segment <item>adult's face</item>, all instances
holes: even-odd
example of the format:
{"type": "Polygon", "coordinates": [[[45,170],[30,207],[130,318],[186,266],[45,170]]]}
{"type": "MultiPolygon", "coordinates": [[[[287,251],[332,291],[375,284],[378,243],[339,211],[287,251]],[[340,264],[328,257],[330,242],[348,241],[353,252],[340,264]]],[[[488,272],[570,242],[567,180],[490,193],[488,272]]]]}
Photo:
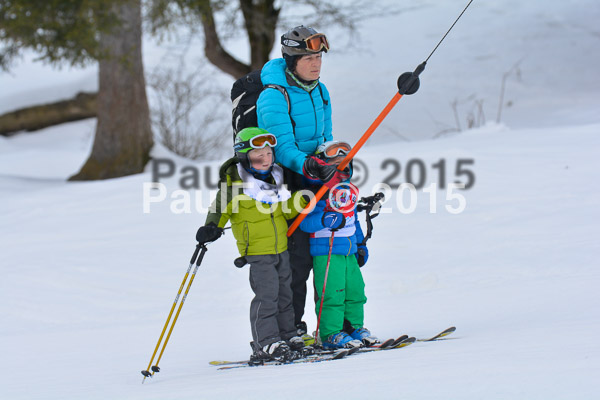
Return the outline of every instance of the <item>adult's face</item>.
{"type": "Polygon", "coordinates": [[[322,52],[313,54],[300,57],[297,62],[296,67],[296,71],[297,76],[306,81],[313,81],[319,79],[321,69],[322,57],[322,52]]]}

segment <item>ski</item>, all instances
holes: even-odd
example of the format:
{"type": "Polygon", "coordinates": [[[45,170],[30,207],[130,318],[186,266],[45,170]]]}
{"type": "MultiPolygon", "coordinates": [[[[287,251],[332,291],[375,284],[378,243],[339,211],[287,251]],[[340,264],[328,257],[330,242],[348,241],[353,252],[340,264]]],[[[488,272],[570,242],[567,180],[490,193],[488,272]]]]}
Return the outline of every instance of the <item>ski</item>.
{"type": "Polygon", "coordinates": [[[387,348],[391,346],[395,343],[397,339],[395,339],[391,338],[383,342],[369,347],[370,348],[376,348],[383,349],[387,348]]]}
{"type": "Polygon", "coordinates": [[[443,331],[432,337],[424,339],[417,339],[417,341],[422,342],[427,342],[439,340],[444,337],[449,335],[455,331],[456,331],[456,327],[451,327],[443,331]]]}
{"type": "MultiPolygon", "coordinates": [[[[355,353],[361,353],[397,349],[405,347],[416,342],[428,342],[447,339],[445,337],[456,331],[456,327],[451,327],[429,338],[421,338],[417,339],[413,337],[408,337],[408,335],[403,335],[395,339],[389,339],[376,345],[369,347],[346,349],[324,350],[315,349],[315,353],[287,364],[315,362],[325,361],[344,358],[355,353]]],[[[248,367],[249,360],[234,361],[217,360],[208,362],[210,365],[223,367],[228,366],[235,366],[248,367]]],[[[267,361],[262,365],[280,365],[284,363],[273,361],[267,361]]]]}
{"type": "MultiPolygon", "coordinates": [[[[415,342],[417,338],[411,337],[401,337],[393,343],[394,344],[384,348],[378,348],[372,347],[360,348],[357,353],[364,353],[378,351],[386,351],[395,349],[399,349],[407,346],[415,342]]],[[[407,335],[402,335],[405,336],[407,335]]]]}
{"type": "Polygon", "coordinates": [[[401,343],[402,342],[409,338],[408,335],[402,335],[395,340],[390,347],[394,347],[401,343]]]}
{"type": "Polygon", "coordinates": [[[209,364],[215,366],[229,365],[240,364],[244,364],[249,362],[249,360],[234,361],[220,360],[212,360],[214,361],[210,361],[209,364]]]}
{"type": "MultiPolygon", "coordinates": [[[[225,365],[248,364],[250,364],[250,360],[231,361],[221,360],[216,360],[212,361],[209,361],[208,364],[216,366],[225,365]]],[[[310,357],[318,355],[320,355],[320,353],[318,353],[316,349],[315,349],[310,346],[305,346],[302,350],[303,355],[302,358],[310,357]]]]}
{"type": "MultiPolygon", "coordinates": [[[[362,349],[366,348],[381,349],[385,349],[392,346],[397,340],[398,339],[391,338],[383,342],[367,347],[355,347],[350,349],[350,350],[359,349],[355,351],[359,351],[362,349]]],[[[339,350],[340,349],[316,349],[315,352],[317,354],[330,354],[339,350]]]]}
{"type": "MultiPolygon", "coordinates": [[[[403,347],[408,345],[412,343],[413,341],[404,342],[410,338],[406,335],[403,335],[395,339],[391,338],[386,340],[385,341],[372,346],[366,347],[358,347],[350,349],[351,353],[349,355],[356,353],[362,352],[366,352],[384,350],[403,347]]],[[[335,352],[339,351],[339,349],[315,349],[315,354],[320,355],[324,355],[331,354],[335,352]]]]}
{"type": "MultiPolygon", "coordinates": [[[[365,347],[355,348],[351,349],[351,353],[349,355],[356,353],[356,354],[363,353],[378,351],[384,351],[402,348],[407,346],[415,342],[417,338],[411,337],[406,336],[408,335],[403,335],[396,339],[389,339],[377,346],[365,347]]],[[[326,354],[328,353],[319,352],[316,354],[326,354]]]]}
{"type": "MultiPolygon", "coordinates": [[[[214,360],[209,362],[210,365],[217,366],[229,365],[248,364],[250,363],[250,360],[229,361],[223,360],[214,360]]],[[[304,355],[302,358],[313,357],[311,356],[322,355],[316,350],[309,346],[303,348],[303,351],[305,351],[309,354],[304,355]]],[[[332,354],[334,351],[330,352],[325,354],[332,354]]]]}
{"type": "Polygon", "coordinates": [[[409,337],[394,345],[391,349],[396,349],[405,347],[416,342],[416,338],[414,337],[409,337]]]}
{"type": "Polygon", "coordinates": [[[223,370],[240,368],[253,367],[267,366],[286,365],[318,362],[338,360],[342,359],[352,354],[358,350],[358,348],[354,348],[352,349],[344,349],[335,353],[323,355],[319,354],[315,354],[289,362],[273,361],[265,361],[264,363],[256,365],[251,365],[246,362],[245,363],[235,362],[227,365],[210,363],[213,365],[222,365],[217,370],[223,370]]]}
{"type": "Polygon", "coordinates": [[[396,348],[403,347],[407,345],[413,343],[409,341],[406,345],[405,343],[409,338],[407,334],[400,337],[386,341],[379,346],[373,346],[361,348],[359,351],[364,352],[376,351],[381,350],[387,350],[396,348]],[[405,345],[400,346],[401,344],[405,345]]]}

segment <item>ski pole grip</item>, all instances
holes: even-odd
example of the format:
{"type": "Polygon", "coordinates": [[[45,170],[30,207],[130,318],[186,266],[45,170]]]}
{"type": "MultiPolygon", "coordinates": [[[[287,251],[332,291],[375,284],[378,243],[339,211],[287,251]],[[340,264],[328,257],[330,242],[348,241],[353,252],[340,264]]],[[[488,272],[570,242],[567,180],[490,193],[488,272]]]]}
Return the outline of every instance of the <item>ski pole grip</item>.
{"type": "Polygon", "coordinates": [[[198,266],[201,264],[205,254],[207,250],[207,248],[205,244],[201,245],[202,250],[200,253],[196,262],[196,266],[198,266]]]}
{"type": "Polygon", "coordinates": [[[201,245],[197,243],[196,248],[191,259],[190,264],[194,264],[198,255],[200,248],[201,245]]]}

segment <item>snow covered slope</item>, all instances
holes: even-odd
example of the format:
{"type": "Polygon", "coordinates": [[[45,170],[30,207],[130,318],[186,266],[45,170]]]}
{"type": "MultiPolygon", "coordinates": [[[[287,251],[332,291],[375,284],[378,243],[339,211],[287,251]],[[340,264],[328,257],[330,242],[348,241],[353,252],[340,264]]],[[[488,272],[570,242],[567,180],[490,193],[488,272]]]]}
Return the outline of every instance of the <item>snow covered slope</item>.
{"type": "MultiPolygon", "coordinates": [[[[600,372],[600,346],[595,334],[600,327],[597,287],[600,283],[597,258],[599,253],[600,190],[597,185],[600,124],[524,130],[490,126],[452,138],[390,146],[372,146],[359,155],[369,167],[369,181],[361,186],[364,194],[392,171],[379,168],[386,159],[396,159],[403,168],[412,158],[424,161],[428,178],[425,186],[440,179],[432,164],[445,159],[447,183],[454,180],[456,160],[474,159],[469,167],[476,177],[474,187],[462,192],[467,206],[461,214],[450,214],[444,206],[457,207],[457,201],[446,199],[447,190],[437,190],[436,214],[430,212],[430,195],[419,189],[414,213],[402,214],[396,205],[397,191],[385,205],[390,211],[376,218],[369,263],[363,269],[367,286],[366,325],[382,339],[406,333],[424,337],[456,324],[455,340],[416,344],[402,350],[357,356],[339,362],[221,371],[207,364],[212,359],[243,359],[250,354],[248,270],[233,267],[234,243],[230,233],[210,246],[160,365],[163,371],[142,386],[140,373],[147,365],[194,248],[194,232],[204,219],[204,213],[172,213],[180,207],[169,197],[179,189],[179,175],[163,181],[169,194],[164,202],[150,204],[150,213],[143,213],[143,183],[151,180],[151,173],[103,182],[67,183],[62,180],[85,158],[90,140],[85,123],[77,123],[60,131],[0,139],[0,185],[2,229],[0,235],[0,294],[1,397],[13,399],[118,398],[122,399],[261,398],[462,398],[591,399],[600,388],[596,378],[600,372]],[[44,170],[36,174],[31,164],[44,170]]],[[[313,330],[316,322],[309,303],[306,319],[313,330]]],[[[404,207],[409,205],[409,195],[404,192],[404,207]]],[[[403,171],[392,183],[402,180],[403,171]]]]}
{"type": "MultiPolygon", "coordinates": [[[[600,389],[599,311],[600,195],[598,180],[600,146],[598,21],[600,8],[596,0],[506,2],[475,2],[428,65],[418,94],[404,98],[358,156],[369,172],[356,168],[364,195],[378,182],[401,183],[409,170],[415,183],[426,173],[410,213],[399,211],[410,207],[410,192],[393,190],[369,242],[370,258],[363,271],[367,285],[366,325],[382,339],[405,333],[423,337],[455,324],[454,340],[413,345],[403,350],[357,356],[338,362],[224,371],[208,365],[211,359],[245,359],[250,353],[248,270],[234,268],[235,248],[230,232],[209,248],[160,365],[163,371],[142,386],[140,382],[195,246],[195,231],[203,222],[211,191],[204,178],[214,183],[218,163],[194,163],[175,157],[157,146],[153,156],[175,159],[178,173],[164,182],[165,201],[149,203],[161,193],[157,190],[144,191],[144,184],[151,181],[151,165],[145,174],[102,182],[68,183],[64,180],[80,168],[91,148],[96,121],[87,120],[9,138],[0,137],[0,399],[210,399],[214,398],[481,399],[592,399],[600,389]],[[502,75],[519,61],[523,80],[508,79],[503,122],[435,141],[405,142],[400,138],[428,138],[444,128],[433,120],[454,124],[450,101],[473,97],[483,99],[487,120],[494,120],[502,75]],[[180,191],[183,166],[198,167],[201,191],[180,191]],[[474,187],[464,191],[435,189],[438,182],[467,181],[473,172],[474,187]],[[450,213],[461,205],[455,193],[463,194],[466,205],[462,213],[450,213]]],[[[393,95],[397,75],[421,63],[466,2],[455,0],[440,2],[416,2],[414,11],[365,22],[359,51],[342,51],[345,37],[337,31],[327,32],[334,46],[324,61],[323,78],[334,98],[334,136],[354,142],[393,95]]],[[[96,88],[96,68],[58,71],[25,62],[12,75],[0,74],[0,112],[96,88]]],[[[161,62],[164,48],[145,42],[144,55],[148,71],[161,62]]],[[[306,318],[311,330],[317,325],[309,301],[306,318]]],[[[191,66],[202,49],[199,44],[188,57],[191,66]]],[[[458,109],[463,123],[468,103],[458,109]]]]}

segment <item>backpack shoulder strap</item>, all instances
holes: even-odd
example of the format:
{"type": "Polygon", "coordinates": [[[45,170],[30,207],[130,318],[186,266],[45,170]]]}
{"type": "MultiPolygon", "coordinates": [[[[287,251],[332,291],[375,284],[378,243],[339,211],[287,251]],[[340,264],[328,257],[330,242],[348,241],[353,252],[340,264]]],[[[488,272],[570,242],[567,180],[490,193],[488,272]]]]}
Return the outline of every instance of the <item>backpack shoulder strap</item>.
{"type": "Polygon", "coordinates": [[[296,126],[295,122],[291,116],[291,102],[288,94],[286,89],[282,86],[275,84],[266,84],[268,85],[264,85],[263,90],[268,88],[272,88],[277,90],[281,93],[282,93],[287,103],[288,107],[288,114],[290,114],[290,118],[292,125],[294,133],[295,135],[295,126],[296,126]]]}
{"type": "Polygon", "coordinates": [[[329,103],[329,101],[325,99],[323,95],[323,92],[320,81],[318,85],[317,85],[323,102],[326,107],[329,103]]]}
{"type": "Polygon", "coordinates": [[[272,88],[276,89],[283,94],[286,100],[288,107],[288,113],[291,113],[291,103],[286,89],[282,86],[274,84],[268,84],[264,86],[263,90],[267,88],[272,88]]]}

